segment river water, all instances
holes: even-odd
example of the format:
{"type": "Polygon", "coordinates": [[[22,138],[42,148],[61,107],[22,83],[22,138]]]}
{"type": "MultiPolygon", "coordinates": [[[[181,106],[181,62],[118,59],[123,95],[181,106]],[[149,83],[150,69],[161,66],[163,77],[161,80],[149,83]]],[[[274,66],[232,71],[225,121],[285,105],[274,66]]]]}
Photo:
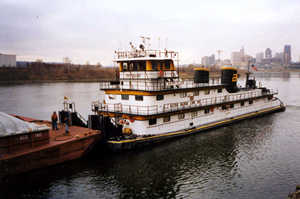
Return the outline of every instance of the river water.
{"type": "MultiPolygon", "coordinates": [[[[157,198],[264,198],[286,198],[289,192],[294,191],[296,185],[300,183],[300,77],[273,78],[271,77],[259,79],[266,86],[279,89],[279,97],[287,106],[286,111],[244,121],[233,125],[186,137],[137,151],[115,154],[103,151],[97,151],[82,159],[19,175],[16,180],[0,187],[0,198],[157,198]]],[[[61,109],[64,95],[70,97],[76,104],[76,109],[86,118],[90,111],[91,101],[97,100],[101,94],[97,83],[51,83],[47,84],[7,85],[0,86],[0,111],[36,118],[49,120],[52,111],[61,109]]]]}

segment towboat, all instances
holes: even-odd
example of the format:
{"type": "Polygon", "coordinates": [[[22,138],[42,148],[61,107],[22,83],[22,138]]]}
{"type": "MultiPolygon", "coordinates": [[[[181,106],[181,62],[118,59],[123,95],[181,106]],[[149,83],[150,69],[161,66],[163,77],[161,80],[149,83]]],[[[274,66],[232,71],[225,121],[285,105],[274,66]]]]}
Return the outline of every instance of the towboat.
{"type": "Polygon", "coordinates": [[[119,70],[119,79],[115,81],[105,82],[100,82],[100,88],[104,93],[104,100],[91,103],[94,114],[89,117],[92,128],[100,128],[105,135],[108,146],[112,149],[117,151],[127,149],[131,149],[176,137],[193,134],[206,130],[249,118],[284,110],[285,106],[279,99],[274,96],[279,92],[262,86],[257,86],[255,78],[251,76],[250,72],[247,74],[245,86],[240,86],[237,84],[239,76],[235,67],[229,66],[224,66],[220,68],[221,72],[221,78],[210,78],[210,73],[209,68],[202,67],[194,68],[194,79],[181,79],[174,65],[179,62],[179,53],[171,50],[152,50],[147,48],[147,41],[144,37],[142,44],[137,48],[130,42],[131,49],[127,51],[115,51],[115,55],[114,62],[118,64],[119,70]]]}

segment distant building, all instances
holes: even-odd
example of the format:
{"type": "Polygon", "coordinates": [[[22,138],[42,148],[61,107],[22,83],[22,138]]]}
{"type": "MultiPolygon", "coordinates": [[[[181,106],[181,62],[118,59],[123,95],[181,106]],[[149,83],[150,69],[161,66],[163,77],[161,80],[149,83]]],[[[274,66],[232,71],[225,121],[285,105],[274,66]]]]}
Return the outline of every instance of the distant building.
{"type": "Polygon", "coordinates": [[[291,45],[286,45],[284,46],[283,57],[283,64],[285,65],[289,65],[291,62],[291,45]]]}
{"type": "Polygon", "coordinates": [[[245,53],[244,48],[240,48],[242,49],[240,51],[232,52],[231,57],[231,62],[233,66],[244,69],[247,68],[249,62],[253,62],[254,59],[250,56],[246,54],[245,53]]]}
{"type": "Polygon", "coordinates": [[[232,52],[231,57],[231,63],[234,65],[240,65],[243,61],[243,57],[241,52],[232,52]]]}
{"type": "Polygon", "coordinates": [[[207,66],[211,66],[216,64],[215,55],[213,54],[210,56],[206,56],[202,57],[201,61],[202,65],[207,66]]]}
{"type": "Polygon", "coordinates": [[[268,47],[265,51],[265,59],[271,59],[272,57],[272,50],[269,48],[268,47]]]}
{"type": "Polygon", "coordinates": [[[262,52],[258,53],[256,55],[256,63],[262,63],[264,58],[264,53],[262,52]]]}
{"type": "Polygon", "coordinates": [[[4,54],[0,54],[0,67],[16,67],[16,55],[10,55],[4,54]]]}

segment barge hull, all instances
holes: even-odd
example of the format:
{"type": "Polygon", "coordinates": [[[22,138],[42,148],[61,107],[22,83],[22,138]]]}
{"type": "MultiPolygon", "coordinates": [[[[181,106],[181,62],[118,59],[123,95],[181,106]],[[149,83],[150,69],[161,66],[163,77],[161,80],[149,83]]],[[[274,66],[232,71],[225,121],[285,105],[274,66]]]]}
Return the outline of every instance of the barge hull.
{"type": "Polygon", "coordinates": [[[269,108],[254,112],[242,115],[228,119],[211,123],[198,127],[174,132],[158,135],[146,137],[141,137],[134,139],[127,139],[118,141],[116,140],[111,140],[107,142],[108,147],[113,151],[116,152],[126,150],[130,150],[154,144],[179,137],[190,135],[202,132],[208,130],[227,125],[243,120],[257,117],[276,112],[284,111],[286,107],[282,106],[278,106],[270,108],[269,108]]]}

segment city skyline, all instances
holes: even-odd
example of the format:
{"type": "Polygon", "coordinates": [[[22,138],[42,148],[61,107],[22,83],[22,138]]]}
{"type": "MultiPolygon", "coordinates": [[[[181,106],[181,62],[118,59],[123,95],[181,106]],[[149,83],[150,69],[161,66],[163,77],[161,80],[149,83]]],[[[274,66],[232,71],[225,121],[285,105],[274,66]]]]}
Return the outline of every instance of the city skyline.
{"type": "Polygon", "coordinates": [[[127,2],[117,1],[91,1],[87,2],[79,1],[38,1],[34,0],[28,1],[11,1],[5,0],[0,2],[1,12],[0,17],[7,20],[1,20],[0,25],[0,53],[17,54],[19,60],[32,60],[41,59],[52,62],[61,62],[64,57],[68,57],[75,63],[84,63],[88,61],[92,64],[100,62],[104,65],[111,65],[114,50],[129,47],[129,42],[132,41],[138,44],[140,35],[151,36],[152,47],[158,47],[158,38],[160,38],[160,47],[165,47],[179,51],[182,64],[196,62],[201,62],[201,58],[206,55],[217,54],[217,50],[222,50],[221,59],[227,59],[231,58],[231,52],[235,51],[243,46],[249,55],[255,57],[256,53],[263,51],[268,47],[274,52],[282,52],[282,46],[289,43],[292,47],[292,60],[298,60],[300,52],[299,24],[299,17],[296,12],[300,7],[299,2],[292,0],[283,2],[279,1],[259,1],[239,2],[232,0],[226,2],[215,0],[209,2],[203,1],[178,2],[170,1],[159,2],[155,0],[146,6],[138,1],[127,2]]]}

